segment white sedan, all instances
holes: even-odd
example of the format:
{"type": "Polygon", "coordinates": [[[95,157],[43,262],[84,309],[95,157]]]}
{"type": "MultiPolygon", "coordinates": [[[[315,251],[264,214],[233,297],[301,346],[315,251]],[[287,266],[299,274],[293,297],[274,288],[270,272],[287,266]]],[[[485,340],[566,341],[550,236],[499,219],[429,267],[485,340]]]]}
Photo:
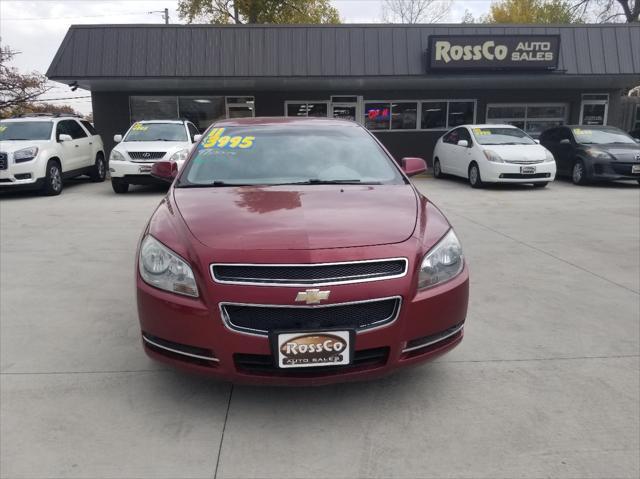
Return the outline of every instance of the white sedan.
{"type": "Polygon", "coordinates": [[[434,177],[439,178],[447,174],[467,178],[471,186],[475,188],[481,187],[486,183],[531,183],[537,187],[543,187],[555,179],[556,165],[552,154],[523,131],[511,125],[489,125],[463,125],[449,131],[437,141],[434,151],[433,164],[434,177]]]}

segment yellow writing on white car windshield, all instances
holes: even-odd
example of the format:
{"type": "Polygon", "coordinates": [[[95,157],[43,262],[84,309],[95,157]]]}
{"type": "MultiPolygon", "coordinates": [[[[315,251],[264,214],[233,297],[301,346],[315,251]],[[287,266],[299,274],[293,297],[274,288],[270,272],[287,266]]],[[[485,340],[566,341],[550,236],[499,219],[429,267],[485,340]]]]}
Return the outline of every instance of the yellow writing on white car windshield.
{"type": "Polygon", "coordinates": [[[137,123],[133,125],[132,130],[135,131],[147,131],[149,127],[140,123],[137,123]]]}
{"type": "Polygon", "coordinates": [[[253,136],[234,136],[224,135],[225,128],[215,128],[210,131],[208,135],[204,140],[202,144],[203,148],[229,148],[233,149],[237,148],[242,149],[252,148],[255,137],[253,136]]]}
{"type": "Polygon", "coordinates": [[[477,136],[490,135],[493,133],[489,130],[484,130],[480,128],[474,128],[474,134],[477,136]]]}
{"type": "Polygon", "coordinates": [[[5,131],[7,127],[3,125],[0,125],[0,132],[1,132],[5,131]]]}
{"type": "Polygon", "coordinates": [[[592,130],[586,130],[578,128],[574,128],[573,130],[574,134],[579,135],[588,135],[592,134],[592,130]]]}

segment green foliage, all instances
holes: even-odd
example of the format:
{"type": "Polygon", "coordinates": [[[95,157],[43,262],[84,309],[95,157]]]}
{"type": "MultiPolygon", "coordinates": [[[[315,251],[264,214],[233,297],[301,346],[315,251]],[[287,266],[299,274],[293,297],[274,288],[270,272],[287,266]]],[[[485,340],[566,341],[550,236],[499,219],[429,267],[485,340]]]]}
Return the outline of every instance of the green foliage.
{"type": "Polygon", "coordinates": [[[178,7],[179,17],[189,23],[198,22],[221,24],[234,23],[265,24],[313,24],[326,23],[335,24],[340,23],[339,13],[331,4],[329,0],[210,0],[179,0],[178,7]]]}
{"type": "Polygon", "coordinates": [[[571,2],[567,0],[499,0],[491,4],[489,14],[481,20],[486,23],[494,23],[507,24],[511,23],[520,24],[555,24],[582,23],[583,19],[571,2]]]}

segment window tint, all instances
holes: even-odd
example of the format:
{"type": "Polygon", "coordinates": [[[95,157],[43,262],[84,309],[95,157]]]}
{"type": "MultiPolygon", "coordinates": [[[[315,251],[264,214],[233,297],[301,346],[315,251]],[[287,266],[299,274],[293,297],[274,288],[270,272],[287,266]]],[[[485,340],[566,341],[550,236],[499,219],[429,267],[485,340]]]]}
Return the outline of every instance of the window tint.
{"type": "Polygon", "coordinates": [[[525,132],[517,128],[498,127],[477,127],[473,128],[473,133],[478,143],[482,145],[533,145],[536,143],[525,132]]]}
{"type": "Polygon", "coordinates": [[[59,122],[58,123],[56,129],[56,139],[59,140],[59,136],[62,134],[70,135],[73,139],[72,130],[72,121],[68,120],[64,120],[59,122]]]}
{"type": "Polygon", "coordinates": [[[421,119],[421,129],[442,129],[446,128],[447,112],[447,102],[422,102],[421,119]]]}
{"type": "Polygon", "coordinates": [[[416,129],[417,125],[417,103],[396,103],[392,104],[392,112],[391,127],[393,130],[416,129]]]}
{"type": "Polygon", "coordinates": [[[457,144],[457,143],[460,138],[460,129],[455,129],[444,136],[443,141],[446,143],[453,144],[457,144]]]}
{"type": "Polygon", "coordinates": [[[193,142],[193,137],[198,134],[199,134],[199,132],[193,124],[189,123],[187,125],[189,132],[190,138],[193,142]]]}
{"type": "Polygon", "coordinates": [[[465,140],[468,142],[468,146],[474,145],[473,144],[470,133],[469,132],[466,128],[460,128],[459,131],[459,140],[465,140]]]}
{"type": "Polygon", "coordinates": [[[81,121],[82,125],[88,130],[91,135],[95,135],[94,136],[98,134],[97,132],[91,123],[87,121],[81,121]]]}
{"type": "Polygon", "coordinates": [[[53,123],[49,121],[26,121],[4,122],[0,122],[0,141],[17,140],[48,140],[50,137],[53,123]]]}
{"type": "Polygon", "coordinates": [[[449,102],[448,121],[448,126],[455,126],[465,124],[470,124],[474,122],[474,102],[449,102]]]}
{"type": "Polygon", "coordinates": [[[84,138],[88,136],[84,130],[77,121],[73,120],[65,120],[61,123],[66,123],[65,127],[68,132],[67,134],[71,135],[72,139],[77,139],[84,138]]]}

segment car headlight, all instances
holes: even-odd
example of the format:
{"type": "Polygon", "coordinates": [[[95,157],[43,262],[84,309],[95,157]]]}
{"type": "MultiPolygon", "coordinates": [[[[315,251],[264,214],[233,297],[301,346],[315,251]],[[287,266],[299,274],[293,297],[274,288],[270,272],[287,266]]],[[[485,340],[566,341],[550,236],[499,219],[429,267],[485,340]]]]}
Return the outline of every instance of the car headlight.
{"type": "Polygon", "coordinates": [[[15,151],[13,155],[14,159],[16,163],[29,161],[33,159],[37,156],[38,152],[38,147],[30,147],[15,151]]]}
{"type": "Polygon", "coordinates": [[[493,151],[489,150],[483,150],[485,156],[489,161],[499,163],[504,163],[504,161],[498,154],[493,151]]]}
{"type": "Polygon", "coordinates": [[[186,160],[189,154],[190,150],[188,149],[184,149],[176,152],[170,157],[170,161],[181,161],[186,160]]]}
{"type": "Polygon", "coordinates": [[[464,259],[461,245],[453,229],[450,229],[448,233],[425,255],[420,267],[418,283],[418,289],[425,289],[447,281],[455,277],[462,271],[464,264],[464,259]]]}
{"type": "Polygon", "coordinates": [[[112,150],[109,159],[109,161],[125,161],[125,159],[123,155],[119,152],[116,150],[112,150]]]}
{"type": "Polygon", "coordinates": [[[551,162],[549,161],[555,161],[555,159],[553,155],[550,151],[545,149],[545,161],[551,162]]]}
{"type": "Polygon", "coordinates": [[[595,148],[590,147],[585,150],[588,155],[593,158],[598,159],[615,159],[612,155],[605,151],[595,148]]]}
{"type": "Polygon", "coordinates": [[[199,297],[198,290],[193,273],[189,265],[185,261],[172,251],[157,240],[152,235],[147,235],[144,239],[140,248],[139,267],[140,274],[144,281],[150,285],[164,290],[193,297],[199,297]]]}

